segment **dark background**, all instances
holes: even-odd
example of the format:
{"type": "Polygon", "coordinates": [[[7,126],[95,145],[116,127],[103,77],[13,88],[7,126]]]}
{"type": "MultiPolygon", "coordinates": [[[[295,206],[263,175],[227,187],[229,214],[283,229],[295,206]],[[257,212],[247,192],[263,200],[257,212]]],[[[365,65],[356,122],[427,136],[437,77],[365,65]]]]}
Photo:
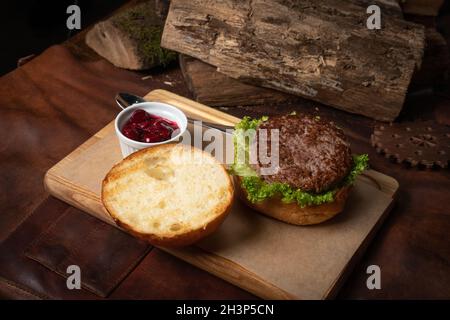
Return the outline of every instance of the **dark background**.
{"type": "MultiPolygon", "coordinates": [[[[53,44],[60,43],[64,41],[78,32],[77,30],[69,31],[66,26],[66,21],[69,15],[66,12],[67,7],[72,4],[76,4],[80,6],[81,10],[81,25],[82,29],[86,28],[90,25],[104,18],[116,9],[127,2],[127,0],[61,0],[57,1],[53,0],[4,0],[0,2],[0,38],[2,42],[2,49],[0,57],[0,76],[16,68],[18,59],[33,54],[38,54],[53,44]]],[[[437,23],[437,28],[444,36],[449,41],[450,19],[444,19],[444,17],[450,15],[450,1],[446,1],[441,10],[441,15],[436,19],[437,23]]],[[[405,18],[409,20],[418,20],[410,17],[405,18]]]]}
{"type": "Polygon", "coordinates": [[[1,23],[0,36],[2,47],[0,58],[0,76],[16,68],[18,59],[33,54],[38,54],[51,45],[62,42],[71,36],[75,34],[78,30],[69,31],[66,26],[66,21],[69,16],[66,12],[67,7],[72,4],[76,4],[80,6],[81,12],[81,28],[83,29],[106,16],[126,2],[126,0],[61,0],[57,1],[45,0],[17,0],[13,1],[9,0],[4,0],[0,2],[0,19],[1,23]]]}

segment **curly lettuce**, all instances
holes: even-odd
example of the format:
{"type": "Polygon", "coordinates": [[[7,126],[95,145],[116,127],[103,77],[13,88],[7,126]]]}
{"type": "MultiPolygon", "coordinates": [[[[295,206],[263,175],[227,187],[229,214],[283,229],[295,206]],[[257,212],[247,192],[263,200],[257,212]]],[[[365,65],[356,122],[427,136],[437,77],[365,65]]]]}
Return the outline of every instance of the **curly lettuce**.
{"type": "Polygon", "coordinates": [[[231,166],[231,172],[236,175],[243,177],[254,176],[258,176],[256,172],[248,165],[249,159],[249,146],[250,142],[247,138],[251,139],[252,133],[252,129],[254,133],[260,122],[267,121],[268,117],[264,117],[257,119],[253,119],[247,116],[245,116],[240,122],[235,125],[235,129],[233,133],[234,153],[234,162],[231,166]],[[245,158],[246,159],[238,159],[238,154],[240,150],[245,158]],[[250,133],[250,137],[246,134],[246,133],[250,133]]]}
{"type": "Polygon", "coordinates": [[[367,154],[357,155],[353,155],[353,166],[349,173],[343,180],[340,185],[332,189],[318,194],[304,191],[292,187],[284,183],[268,183],[262,179],[248,163],[250,141],[245,133],[249,130],[256,130],[259,124],[268,120],[268,116],[257,119],[253,119],[249,117],[244,117],[235,127],[233,137],[235,152],[234,162],[231,166],[231,173],[241,177],[241,185],[247,192],[247,196],[248,200],[254,203],[259,202],[276,195],[281,196],[281,200],[286,203],[296,202],[300,207],[319,205],[326,203],[333,202],[335,194],[341,187],[353,184],[357,176],[363,172],[368,166],[369,159],[367,154]],[[238,154],[240,150],[245,156],[245,161],[238,161],[238,154]]]}

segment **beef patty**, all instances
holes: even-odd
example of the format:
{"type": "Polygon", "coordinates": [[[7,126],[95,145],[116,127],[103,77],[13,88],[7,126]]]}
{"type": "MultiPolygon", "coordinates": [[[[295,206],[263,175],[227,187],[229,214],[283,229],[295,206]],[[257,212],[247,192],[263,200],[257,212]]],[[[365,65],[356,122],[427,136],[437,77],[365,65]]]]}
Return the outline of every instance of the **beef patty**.
{"type": "MultiPolygon", "coordinates": [[[[257,142],[262,133],[261,129],[267,129],[267,147],[270,155],[271,138],[270,129],[279,129],[279,166],[275,168],[275,173],[270,175],[261,175],[262,179],[269,183],[277,182],[284,183],[304,191],[319,193],[328,190],[338,184],[349,172],[353,164],[350,147],[343,132],[332,123],[324,121],[318,118],[304,115],[289,115],[285,116],[275,116],[260,124],[257,129],[257,136],[253,143],[257,142]]],[[[271,166],[261,164],[260,159],[252,166],[261,174],[261,168],[271,166]]]]}

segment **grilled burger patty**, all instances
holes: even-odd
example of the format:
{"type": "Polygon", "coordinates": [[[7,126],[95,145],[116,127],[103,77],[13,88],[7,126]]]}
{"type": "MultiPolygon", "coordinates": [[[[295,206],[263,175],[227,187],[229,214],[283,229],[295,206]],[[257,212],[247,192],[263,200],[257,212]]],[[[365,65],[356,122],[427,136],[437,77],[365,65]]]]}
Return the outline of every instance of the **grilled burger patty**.
{"type": "MultiPolygon", "coordinates": [[[[257,128],[256,144],[261,134],[260,129],[267,129],[267,145],[270,155],[271,138],[270,129],[279,129],[279,166],[273,175],[261,175],[262,179],[269,183],[277,182],[284,183],[304,191],[318,193],[328,190],[340,182],[349,172],[352,166],[352,159],[350,147],[342,130],[338,128],[332,123],[321,120],[317,117],[312,117],[304,115],[271,116],[267,121],[261,123],[257,128]]],[[[261,168],[271,165],[262,165],[258,158],[258,163],[252,166],[259,173],[261,168]]]]}

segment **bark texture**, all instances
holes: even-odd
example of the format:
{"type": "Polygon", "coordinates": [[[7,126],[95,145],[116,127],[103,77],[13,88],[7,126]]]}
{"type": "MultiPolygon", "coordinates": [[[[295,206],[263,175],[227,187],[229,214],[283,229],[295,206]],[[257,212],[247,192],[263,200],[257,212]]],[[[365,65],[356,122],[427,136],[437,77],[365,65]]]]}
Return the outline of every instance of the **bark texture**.
{"type": "Polygon", "coordinates": [[[210,106],[225,106],[254,105],[272,103],[277,103],[299,99],[297,96],[266,88],[250,85],[234,79],[216,71],[215,67],[194,58],[181,54],[179,56],[179,62],[182,73],[189,90],[197,101],[210,106]]]}
{"type": "Polygon", "coordinates": [[[176,58],[176,54],[160,47],[160,41],[164,23],[164,1],[149,0],[119,13],[104,21],[97,23],[86,35],[86,44],[100,55],[118,67],[134,70],[141,70],[160,65],[165,65],[176,58]]]}
{"type": "Polygon", "coordinates": [[[162,38],[162,46],[197,58],[216,67],[219,72],[238,80],[298,95],[351,112],[365,115],[379,120],[392,121],[400,112],[414,70],[421,62],[424,45],[424,28],[390,15],[382,15],[382,30],[369,30],[366,26],[366,6],[358,2],[341,0],[256,0],[250,1],[226,0],[220,1],[172,0],[162,38]]]}

